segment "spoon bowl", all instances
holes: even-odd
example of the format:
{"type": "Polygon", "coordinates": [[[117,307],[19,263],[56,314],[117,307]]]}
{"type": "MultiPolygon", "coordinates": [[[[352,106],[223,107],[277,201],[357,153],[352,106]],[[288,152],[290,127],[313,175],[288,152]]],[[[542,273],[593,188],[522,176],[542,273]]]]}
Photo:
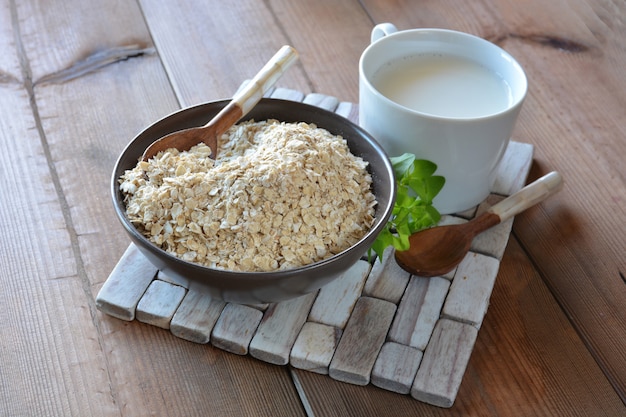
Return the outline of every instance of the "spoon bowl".
{"type": "Polygon", "coordinates": [[[463,259],[469,250],[474,237],[486,230],[510,218],[543,200],[561,189],[563,182],[562,177],[558,172],[553,171],[525,187],[521,190],[493,206],[484,213],[467,223],[435,227],[412,234],[409,238],[410,248],[405,251],[396,251],[395,258],[399,266],[408,272],[421,277],[430,277],[443,275],[454,269],[463,259]]]}
{"type": "Polygon", "coordinates": [[[499,218],[492,213],[486,213],[472,221],[461,224],[443,226],[430,228],[413,234],[409,237],[410,250],[396,252],[396,261],[405,270],[422,277],[428,277],[444,275],[458,265],[469,251],[473,237],[485,230],[501,222],[499,218]]]}
{"type": "Polygon", "coordinates": [[[211,156],[214,160],[218,152],[218,138],[254,107],[283,74],[298,58],[297,52],[293,47],[285,45],[274,55],[246,86],[236,94],[228,105],[224,107],[221,111],[204,126],[191,128],[171,133],[152,143],[145,151],[142,156],[142,160],[146,161],[153,157],[160,152],[174,147],[180,151],[185,151],[202,142],[211,148],[211,156]]]}

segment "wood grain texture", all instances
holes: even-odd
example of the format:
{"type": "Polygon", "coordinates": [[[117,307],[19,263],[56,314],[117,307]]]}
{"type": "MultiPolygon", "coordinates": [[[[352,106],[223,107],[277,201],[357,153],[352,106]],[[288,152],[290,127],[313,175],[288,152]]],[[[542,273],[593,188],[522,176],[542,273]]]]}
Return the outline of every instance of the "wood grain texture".
{"type": "Polygon", "coordinates": [[[433,339],[424,353],[421,363],[411,389],[411,396],[419,400],[442,407],[448,408],[453,405],[477,336],[478,330],[472,325],[446,319],[437,321],[432,337],[433,339]]]}
{"type": "Polygon", "coordinates": [[[442,315],[469,324],[480,327],[489,305],[489,301],[499,268],[499,263],[496,259],[480,254],[469,252],[458,266],[442,311],[442,315]]]}
{"type": "Polygon", "coordinates": [[[55,176],[46,162],[45,152],[27,95],[16,79],[0,85],[0,188],[2,195],[0,202],[0,225],[2,229],[0,248],[0,302],[2,306],[0,314],[0,357],[2,362],[0,374],[0,415],[49,415],[78,414],[81,410],[98,416],[116,412],[115,400],[110,392],[100,389],[108,384],[105,359],[100,355],[99,336],[90,316],[95,310],[92,300],[87,300],[84,283],[79,275],[75,253],[62,208],[63,203],[57,193],[55,176]],[[93,392],[93,397],[75,396],[71,392],[93,392]],[[65,343],[67,348],[57,351],[57,347],[65,343]]]}
{"type": "Polygon", "coordinates": [[[389,340],[419,349],[423,351],[429,342],[434,328],[440,316],[444,300],[448,294],[450,282],[443,277],[424,278],[412,276],[398,308],[388,336],[389,340]]]}
{"type": "Polygon", "coordinates": [[[314,322],[306,322],[298,336],[290,353],[290,363],[293,367],[310,371],[322,374],[328,374],[328,368],[342,333],[342,330],[335,327],[314,322]]]}
{"type": "Polygon", "coordinates": [[[211,343],[215,346],[225,351],[239,355],[245,355],[249,352],[250,343],[263,317],[262,312],[254,308],[238,304],[228,303],[224,308],[213,329],[211,335],[211,343]]]}
{"type": "Polygon", "coordinates": [[[287,365],[291,349],[300,331],[306,320],[311,307],[318,293],[314,292],[309,294],[293,299],[270,305],[263,316],[256,333],[252,339],[250,345],[250,354],[254,357],[274,364],[287,365]]]}
{"type": "MultiPolygon", "coordinates": [[[[472,241],[470,248],[471,251],[493,257],[496,259],[501,260],[505,250],[512,228],[514,219],[508,219],[476,236],[472,241]]],[[[488,210],[493,205],[505,198],[494,194],[490,194],[484,202],[480,204],[477,210],[477,216],[488,210]]]]}
{"type": "Polygon", "coordinates": [[[371,380],[373,385],[395,392],[403,394],[409,394],[423,356],[423,351],[409,346],[400,344],[393,342],[386,342],[382,347],[372,371],[371,380]]]}
{"type": "Polygon", "coordinates": [[[626,2],[613,0],[443,1],[329,0],[248,0],[228,4],[216,1],[68,1],[0,0],[0,224],[3,230],[0,247],[0,327],[3,337],[0,347],[0,415],[48,415],[138,416],[143,415],[305,415],[305,407],[317,416],[450,415],[621,416],[626,412],[626,239],[626,175],[623,162],[626,157],[626,75],[626,2]],[[286,88],[332,95],[346,102],[358,102],[358,60],[375,22],[393,21],[399,28],[442,27],[466,31],[497,42],[522,62],[530,81],[530,90],[513,137],[536,147],[531,180],[555,168],[565,176],[564,191],[516,218],[491,299],[455,404],[449,409],[433,407],[375,387],[357,387],[297,369],[298,393],[286,369],[181,340],[152,326],[115,320],[96,311],[94,296],[129,244],[109,205],[109,176],[116,158],[130,138],[147,125],[182,106],[230,96],[284,42],[294,45],[304,58],[283,80],[286,88]]]}
{"type": "Polygon", "coordinates": [[[176,336],[197,343],[209,343],[211,332],[225,306],[225,302],[213,299],[196,291],[192,290],[187,292],[180,306],[173,317],[170,326],[170,331],[176,336]]]}
{"type": "MultiPolygon", "coordinates": [[[[358,103],[358,61],[362,52],[369,43],[371,24],[367,9],[364,9],[360,1],[352,0],[347,1],[321,0],[315,2],[282,0],[271,0],[267,2],[276,17],[278,24],[301,54],[301,61],[305,71],[308,90],[303,88],[306,92],[316,92],[331,95],[343,100],[354,103],[358,103]]],[[[297,84],[294,88],[302,88],[297,84]]]]}
{"type": "Polygon", "coordinates": [[[141,254],[136,246],[131,244],[126,250],[100,290],[95,300],[97,308],[101,311],[114,317],[124,320],[130,321],[134,320],[137,306],[141,298],[157,274],[158,269],[154,266],[141,254]],[[130,281],[122,279],[129,275],[134,278],[130,281]]]}
{"type": "Polygon", "coordinates": [[[329,375],[334,379],[358,385],[367,385],[370,381],[371,372],[396,310],[396,305],[384,300],[362,296],[358,301],[343,333],[329,367],[329,375]]]}
{"type": "Polygon", "coordinates": [[[182,287],[158,280],[154,280],[150,285],[137,306],[136,317],[138,321],[168,330],[170,329],[170,323],[180,304],[185,296],[186,290],[182,287]]]}
{"type": "Polygon", "coordinates": [[[400,268],[393,258],[393,248],[389,247],[384,251],[382,260],[377,262],[373,265],[372,270],[365,284],[363,292],[364,295],[370,296],[386,300],[394,303],[398,303],[403,295],[410,278],[411,274],[400,268]]]}
{"type": "Polygon", "coordinates": [[[342,329],[344,328],[358,299],[361,294],[365,280],[370,272],[371,266],[367,261],[359,260],[339,278],[320,289],[319,293],[310,311],[308,321],[316,322],[336,327],[342,329]]]}
{"type": "MultiPolygon", "coordinates": [[[[187,0],[165,5],[157,0],[139,0],[154,41],[181,106],[185,107],[202,102],[231,97],[243,81],[252,77],[282,45],[291,43],[301,54],[306,52],[279,30],[267,30],[277,25],[276,17],[267,3],[254,0],[239,1],[224,7],[216,1],[206,2],[195,0],[187,0]],[[233,44],[233,39],[239,40],[233,44]]],[[[295,65],[281,78],[281,83],[306,92],[311,91],[300,65],[295,65]]]]}

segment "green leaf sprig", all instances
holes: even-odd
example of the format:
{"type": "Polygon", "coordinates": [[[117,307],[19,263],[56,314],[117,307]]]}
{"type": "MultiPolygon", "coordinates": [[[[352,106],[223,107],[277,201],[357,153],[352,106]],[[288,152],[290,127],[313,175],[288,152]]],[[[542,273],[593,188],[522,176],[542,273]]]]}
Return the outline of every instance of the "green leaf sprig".
{"type": "Polygon", "coordinates": [[[396,199],[392,214],[385,227],[380,233],[368,252],[368,257],[372,258],[372,252],[382,261],[383,253],[387,247],[391,246],[400,251],[409,249],[409,236],[418,231],[438,224],[441,215],[432,204],[433,200],[443,187],[445,183],[445,177],[434,175],[437,165],[430,161],[416,158],[413,154],[406,153],[400,156],[390,158],[396,178],[397,188],[396,199]]]}

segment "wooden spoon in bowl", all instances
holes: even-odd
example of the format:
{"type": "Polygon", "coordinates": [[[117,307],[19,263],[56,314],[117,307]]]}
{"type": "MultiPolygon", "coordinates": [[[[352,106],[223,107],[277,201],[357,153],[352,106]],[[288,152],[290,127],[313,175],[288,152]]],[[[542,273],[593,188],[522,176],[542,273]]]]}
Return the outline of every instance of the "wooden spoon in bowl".
{"type": "Polygon", "coordinates": [[[473,238],[480,233],[518,214],[560,190],[563,182],[562,177],[558,172],[553,171],[525,187],[516,193],[496,204],[482,214],[467,223],[435,227],[412,234],[409,238],[410,248],[405,251],[396,251],[395,257],[398,264],[406,271],[422,277],[440,276],[454,269],[463,259],[469,250],[473,238]]]}
{"type": "Polygon", "coordinates": [[[217,141],[219,137],[252,109],[290,66],[298,59],[298,53],[294,48],[286,45],[280,49],[242,90],[235,95],[230,103],[225,107],[211,120],[205,126],[183,130],[169,134],[152,143],[145,151],[142,157],[142,161],[146,161],[161,151],[172,148],[176,148],[180,151],[185,151],[201,142],[206,143],[212,150],[211,156],[214,160],[218,151],[217,141]]]}

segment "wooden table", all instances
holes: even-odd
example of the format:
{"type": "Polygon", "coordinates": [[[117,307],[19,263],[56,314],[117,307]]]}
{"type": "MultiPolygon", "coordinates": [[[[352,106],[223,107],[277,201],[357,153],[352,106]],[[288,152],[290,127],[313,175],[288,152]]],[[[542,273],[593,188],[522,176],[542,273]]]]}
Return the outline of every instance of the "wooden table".
{"type": "Polygon", "coordinates": [[[275,416],[489,415],[508,416],[552,415],[617,416],[626,415],[626,128],[626,3],[621,0],[439,1],[327,0],[157,1],[0,1],[0,225],[0,416],[270,415],[275,416]],[[358,58],[368,43],[373,24],[392,21],[400,28],[439,27],[471,32],[499,44],[518,59],[529,75],[530,91],[513,138],[536,146],[530,180],[557,169],[567,181],[562,192],[516,218],[490,303],[454,406],[446,410],[371,386],[361,387],[335,381],[325,376],[234,355],[212,347],[187,342],[151,325],[118,320],[97,311],[94,298],[129,243],[115,217],[109,197],[110,174],[117,156],[130,139],[145,126],[179,108],[229,96],[284,43],[297,47],[302,59],[279,83],[301,91],[331,94],[345,101],[358,102],[358,58]]]}

